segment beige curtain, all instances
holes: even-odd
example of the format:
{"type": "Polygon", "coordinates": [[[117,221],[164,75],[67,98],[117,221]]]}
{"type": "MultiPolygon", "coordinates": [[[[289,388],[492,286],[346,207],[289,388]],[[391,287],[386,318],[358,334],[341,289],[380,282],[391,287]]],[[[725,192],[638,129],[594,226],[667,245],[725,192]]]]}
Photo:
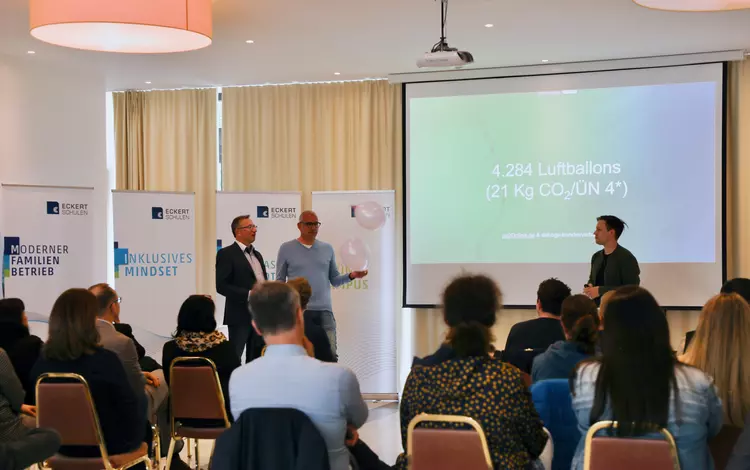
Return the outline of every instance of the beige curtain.
{"type": "Polygon", "coordinates": [[[113,93],[115,122],[117,189],[128,190],[195,192],[196,262],[196,291],[202,293],[215,293],[213,270],[215,251],[215,203],[217,156],[216,89],[193,89],[187,90],[153,91],[146,92],[136,91],[113,93]]]}
{"type": "Polygon", "coordinates": [[[727,229],[728,277],[750,277],[750,246],[747,242],[750,231],[750,163],[750,60],[730,63],[727,118],[727,229]]]}
{"type": "Polygon", "coordinates": [[[310,208],[310,190],[343,190],[396,189],[400,200],[401,168],[401,87],[381,80],[376,81],[224,88],[222,101],[223,159],[222,167],[223,189],[237,191],[260,190],[298,190],[303,192],[303,208],[310,208]]]}

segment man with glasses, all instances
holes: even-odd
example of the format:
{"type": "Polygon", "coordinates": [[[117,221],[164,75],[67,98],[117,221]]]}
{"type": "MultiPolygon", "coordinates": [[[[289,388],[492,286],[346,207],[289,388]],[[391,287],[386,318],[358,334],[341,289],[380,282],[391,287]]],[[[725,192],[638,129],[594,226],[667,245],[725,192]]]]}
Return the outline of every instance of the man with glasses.
{"type": "Polygon", "coordinates": [[[334,358],[337,358],[336,333],[336,322],[332,311],[331,286],[337,287],[367,275],[367,271],[356,271],[341,275],[338,269],[333,248],[330,244],[317,240],[318,231],[321,225],[314,211],[304,211],[300,216],[298,226],[300,237],[294,240],[284,243],[280,248],[276,264],[277,272],[276,279],[282,282],[299,277],[306,278],[312,288],[312,293],[305,315],[309,317],[312,322],[321,326],[329,337],[334,358]]]}
{"type": "Polygon", "coordinates": [[[242,215],[235,218],[231,224],[231,229],[236,242],[218,251],[216,258],[216,286],[217,292],[226,298],[224,314],[224,324],[228,326],[229,341],[241,359],[243,349],[246,349],[246,362],[250,362],[253,358],[258,356],[255,350],[263,346],[251,325],[251,315],[248,305],[250,292],[256,284],[267,280],[266,267],[261,253],[256,250],[253,245],[256,239],[257,227],[253,222],[249,215],[242,215]]]}
{"type": "MultiPolygon", "coordinates": [[[[170,437],[170,424],[168,414],[167,398],[169,394],[169,390],[165,378],[163,369],[151,358],[157,369],[147,371],[141,370],[140,361],[145,358],[143,354],[139,354],[138,348],[143,349],[132,335],[132,329],[129,325],[121,323],[120,318],[122,299],[114,289],[106,283],[101,283],[90,287],[89,291],[97,298],[99,309],[96,325],[102,347],[113,352],[120,358],[129,380],[139,399],[143,399],[143,408],[149,422],[156,416],[159,426],[161,442],[168,442],[170,437]],[[131,334],[125,334],[119,330],[127,331],[131,334]]],[[[167,445],[160,449],[162,458],[167,456],[167,445]]],[[[173,459],[173,469],[178,464],[177,459],[173,459]]]]}

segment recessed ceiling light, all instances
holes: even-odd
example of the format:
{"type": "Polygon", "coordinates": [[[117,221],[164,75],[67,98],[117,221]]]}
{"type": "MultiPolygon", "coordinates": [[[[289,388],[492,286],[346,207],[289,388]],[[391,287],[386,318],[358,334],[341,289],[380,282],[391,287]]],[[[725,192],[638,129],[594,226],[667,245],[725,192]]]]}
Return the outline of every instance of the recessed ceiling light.
{"type": "Polygon", "coordinates": [[[254,42],[254,40],[246,40],[245,42],[248,44],[253,44],[254,42]]]}
{"type": "Polygon", "coordinates": [[[144,82],[147,84],[151,84],[153,82],[149,81],[144,82]]]}
{"type": "Polygon", "coordinates": [[[546,59],[544,59],[540,62],[544,63],[548,63],[550,61],[546,59]]]}
{"type": "Polygon", "coordinates": [[[494,24],[485,24],[486,29],[487,28],[491,28],[494,27],[494,24]]]}
{"type": "Polygon", "coordinates": [[[31,50],[27,51],[27,54],[35,54],[35,51],[31,50]]]}
{"type": "Polygon", "coordinates": [[[339,72],[334,72],[334,75],[338,76],[342,74],[339,72]]]}

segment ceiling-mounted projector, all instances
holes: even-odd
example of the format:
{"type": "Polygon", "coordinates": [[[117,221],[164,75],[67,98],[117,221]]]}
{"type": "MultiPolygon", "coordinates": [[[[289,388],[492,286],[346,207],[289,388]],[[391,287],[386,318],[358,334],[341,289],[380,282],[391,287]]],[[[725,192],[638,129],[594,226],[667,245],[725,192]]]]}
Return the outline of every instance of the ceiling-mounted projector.
{"type": "Polygon", "coordinates": [[[421,68],[432,67],[460,67],[474,62],[473,56],[470,52],[453,50],[455,51],[442,51],[425,53],[424,57],[417,60],[417,66],[421,68]]]}
{"type": "Polygon", "coordinates": [[[421,68],[430,67],[460,67],[474,62],[473,56],[470,52],[458,50],[449,46],[446,40],[445,30],[447,14],[448,0],[440,0],[441,4],[441,34],[440,41],[433,46],[430,52],[425,53],[424,57],[417,59],[417,66],[421,68]]]}

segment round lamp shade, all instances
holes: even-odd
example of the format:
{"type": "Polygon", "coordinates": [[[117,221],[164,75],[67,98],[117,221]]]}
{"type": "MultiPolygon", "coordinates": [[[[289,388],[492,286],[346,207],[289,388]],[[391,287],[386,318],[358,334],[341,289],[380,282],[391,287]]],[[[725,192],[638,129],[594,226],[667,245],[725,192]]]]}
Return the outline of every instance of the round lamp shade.
{"type": "Polygon", "coordinates": [[[720,11],[745,9],[750,8],[750,0],[632,0],[637,4],[644,7],[661,10],[674,11],[688,11],[697,12],[720,11]]]}
{"type": "Polygon", "coordinates": [[[30,0],[30,32],[35,38],[48,43],[72,48],[97,51],[129,53],[164,53],[194,50],[209,46],[212,41],[212,0],[30,0]]]}

